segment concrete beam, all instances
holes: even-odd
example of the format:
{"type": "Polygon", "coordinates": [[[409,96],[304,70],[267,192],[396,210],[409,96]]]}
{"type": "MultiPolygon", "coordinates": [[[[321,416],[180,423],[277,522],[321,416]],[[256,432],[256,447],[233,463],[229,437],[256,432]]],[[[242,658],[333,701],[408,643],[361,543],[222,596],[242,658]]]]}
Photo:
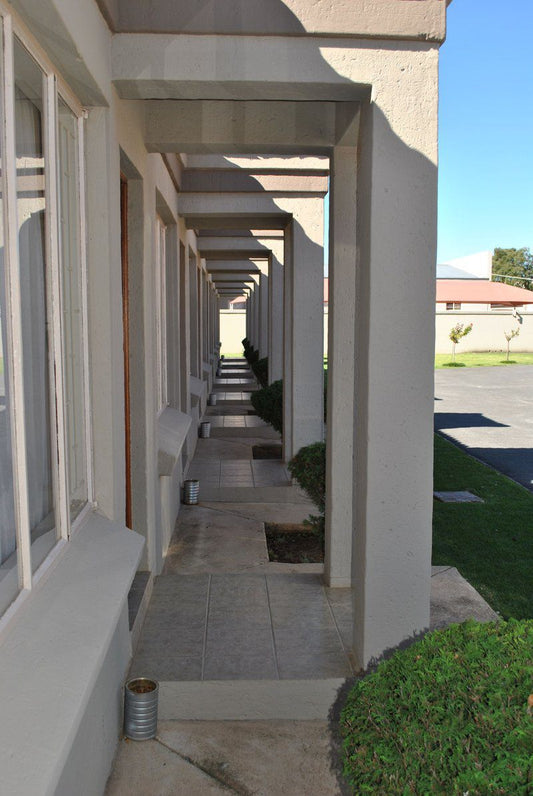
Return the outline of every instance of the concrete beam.
{"type": "Polygon", "coordinates": [[[202,169],[189,169],[183,172],[182,185],[182,194],[190,192],[211,193],[228,193],[264,192],[273,193],[327,193],[328,187],[328,177],[329,169],[321,173],[312,172],[302,173],[283,173],[241,172],[234,169],[206,171],[202,169]]]}
{"type": "Polygon", "coordinates": [[[176,100],[152,101],[145,104],[145,144],[149,152],[214,152],[229,153],[294,152],[301,154],[306,152],[326,154],[337,144],[356,145],[356,128],[352,136],[350,120],[356,118],[359,103],[310,102],[306,101],[297,102],[205,100],[194,102],[176,100]]]}
{"type": "Polygon", "coordinates": [[[445,28],[445,4],[440,0],[427,0],[420,2],[409,0],[399,3],[395,0],[331,0],[327,3],[310,3],[305,0],[287,0],[265,4],[264,0],[208,0],[199,6],[197,0],[183,0],[178,4],[164,0],[153,0],[149,4],[142,0],[96,0],[117,31],[139,31],[175,33],[271,36],[337,36],[443,40],[445,28]]]}

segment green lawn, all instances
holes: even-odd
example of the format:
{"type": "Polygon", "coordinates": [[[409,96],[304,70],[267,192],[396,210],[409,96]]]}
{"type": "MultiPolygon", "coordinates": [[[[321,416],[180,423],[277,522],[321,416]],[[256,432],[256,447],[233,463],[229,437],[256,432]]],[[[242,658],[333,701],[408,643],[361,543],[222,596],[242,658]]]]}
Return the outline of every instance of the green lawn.
{"type": "Polygon", "coordinates": [[[521,486],[471,457],[451,443],[436,434],[435,439],[435,460],[434,487],[436,491],[468,490],[482,498],[486,503],[451,504],[434,501],[433,537],[433,565],[453,565],[504,618],[514,617],[520,619],[533,618],[533,494],[521,486]]]}
{"type": "Polygon", "coordinates": [[[524,364],[533,365],[533,352],[519,352],[515,353],[511,350],[509,363],[506,362],[506,352],[476,352],[466,353],[456,352],[456,360],[454,365],[451,354],[436,354],[435,359],[435,368],[456,367],[471,367],[519,364],[524,364]]]}

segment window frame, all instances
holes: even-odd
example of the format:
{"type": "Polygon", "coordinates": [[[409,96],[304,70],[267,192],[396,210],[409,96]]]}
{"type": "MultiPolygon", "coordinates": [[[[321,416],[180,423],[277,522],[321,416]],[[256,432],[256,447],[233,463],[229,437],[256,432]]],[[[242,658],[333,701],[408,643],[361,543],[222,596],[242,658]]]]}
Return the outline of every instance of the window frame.
{"type": "Polygon", "coordinates": [[[3,125],[0,131],[3,165],[1,177],[4,233],[7,331],[5,359],[10,378],[10,414],[15,507],[16,543],[19,592],[0,618],[0,630],[6,625],[20,604],[45,574],[73,534],[77,532],[95,507],[89,367],[87,289],[84,124],[87,113],[44,52],[12,9],[0,0],[0,24],[2,71],[1,101],[3,125]],[[29,502],[30,486],[28,477],[26,408],[24,399],[22,298],[18,233],[16,140],[14,105],[15,87],[14,50],[16,39],[42,71],[43,89],[43,144],[45,163],[45,260],[46,278],[50,288],[46,311],[50,321],[49,357],[51,370],[50,395],[52,410],[52,475],[57,536],[55,544],[36,570],[32,572],[29,502]],[[76,118],[77,140],[76,187],[78,202],[78,234],[80,281],[82,360],[86,470],[87,474],[87,503],[71,524],[69,509],[68,447],[65,406],[63,292],[61,269],[60,200],[57,163],[59,159],[57,117],[59,96],[76,118]]]}

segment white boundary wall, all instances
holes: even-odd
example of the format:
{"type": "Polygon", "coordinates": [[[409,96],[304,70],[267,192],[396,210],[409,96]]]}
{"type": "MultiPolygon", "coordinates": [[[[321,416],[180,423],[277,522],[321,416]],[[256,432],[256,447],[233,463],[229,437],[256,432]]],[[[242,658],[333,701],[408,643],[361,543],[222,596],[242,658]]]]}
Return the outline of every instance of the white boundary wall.
{"type": "Polygon", "coordinates": [[[511,351],[533,351],[533,315],[528,313],[514,317],[512,311],[473,312],[469,311],[448,311],[436,313],[436,353],[451,353],[452,344],[449,338],[450,329],[458,323],[468,324],[473,322],[473,328],[471,333],[460,341],[457,347],[457,352],[490,351],[506,351],[507,344],[504,334],[518,327],[520,331],[519,336],[513,339],[511,343],[511,351]]]}
{"type": "Polygon", "coordinates": [[[220,310],[220,340],[222,344],[221,353],[225,355],[232,353],[237,353],[242,351],[242,341],[246,335],[246,310],[220,310]]]}

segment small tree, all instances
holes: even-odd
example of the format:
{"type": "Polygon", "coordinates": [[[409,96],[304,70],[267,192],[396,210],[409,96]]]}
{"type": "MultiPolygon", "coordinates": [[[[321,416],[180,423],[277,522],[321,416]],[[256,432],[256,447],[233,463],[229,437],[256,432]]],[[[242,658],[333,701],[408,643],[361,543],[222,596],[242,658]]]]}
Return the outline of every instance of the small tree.
{"type": "Polygon", "coordinates": [[[510,343],[513,338],[519,335],[520,330],[518,326],[516,329],[509,331],[511,332],[504,331],[504,335],[507,341],[507,352],[506,361],[509,362],[510,350],[510,343]]]}
{"type": "Polygon", "coordinates": [[[460,342],[461,339],[471,332],[473,326],[472,322],[465,327],[463,323],[458,323],[452,328],[450,332],[449,337],[452,342],[452,362],[455,363],[455,352],[456,344],[460,342]]]}

